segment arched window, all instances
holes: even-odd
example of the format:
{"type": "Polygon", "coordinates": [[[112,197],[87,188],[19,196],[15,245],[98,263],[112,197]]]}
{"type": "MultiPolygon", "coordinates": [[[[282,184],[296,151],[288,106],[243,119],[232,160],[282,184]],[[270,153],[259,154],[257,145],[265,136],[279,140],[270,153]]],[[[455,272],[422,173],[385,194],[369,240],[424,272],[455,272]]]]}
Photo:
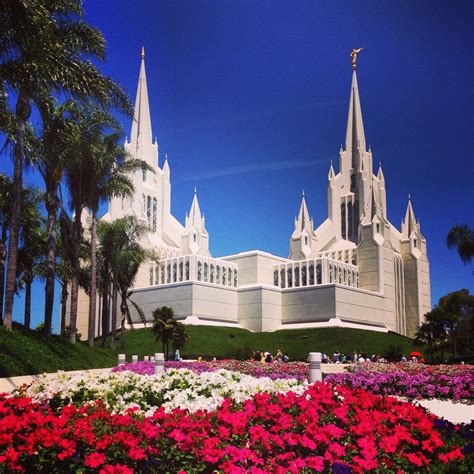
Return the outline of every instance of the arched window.
{"type": "Polygon", "coordinates": [[[152,228],[153,232],[156,232],[157,226],[157,199],[155,198],[153,198],[153,211],[152,228]]]}
{"type": "Polygon", "coordinates": [[[229,268],[228,271],[228,285],[231,286],[232,286],[232,269],[229,268]]]}
{"type": "Polygon", "coordinates": [[[175,262],[173,265],[173,277],[172,282],[177,282],[177,265],[175,262]]]}
{"type": "Polygon", "coordinates": [[[214,278],[215,272],[214,265],[211,264],[210,267],[210,283],[214,283],[214,278]]]}
{"type": "Polygon", "coordinates": [[[152,266],[151,264],[149,273],[150,279],[150,283],[149,281],[150,286],[152,286],[154,282],[154,274],[153,265],[152,266]]]}
{"type": "Polygon", "coordinates": [[[300,269],[297,267],[295,267],[294,272],[295,287],[301,286],[300,285],[300,269]]]}
{"type": "Polygon", "coordinates": [[[147,175],[147,170],[148,169],[144,168],[142,170],[142,175],[143,181],[146,181],[147,175]]]}
{"type": "Polygon", "coordinates": [[[320,285],[321,284],[322,284],[321,264],[318,263],[316,266],[316,284],[320,285]]]}
{"type": "Polygon", "coordinates": [[[287,269],[288,287],[289,288],[293,287],[292,269],[291,267],[287,269]]]}
{"type": "Polygon", "coordinates": [[[161,264],[160,263],[161,278],[161,282],[162,284],[165,283],[165,266],[161,264]]]}
{"type": "Polygon", "coordinates": [[[353,231],[353,207],[352,202],[349,202],[348,205],[347,213],[348,215],[348,237],[350,240],[354,240],[353,231]]]}
{"type": "Polygon", "coordinates": [[[283,269],[281,269],[280,274],[280,284],[281,288],[285,288],[285,270],[283,269]]]}
{"type": "Polygon", "coordinates": [[[198,262],[197,267],[197,280],[200,281],[202,280],[202,263],[200,262],[198,262]]]}
{"type": "Polygon", "coordinates": [[[160,276],[160,265],[158,264],[156,264],[155,269],[155,283],[157,286],[160,282],[159,278],[160,276]]]}
{"type": "Polygon", "coordinates": [[[146,214],[147,220],[150,226],[152,225],[152,198],[149,196],[147,196],[147,209],[146,214]]]}
{"type": "Polygon", "coordinates": [[[278,270],[274,270],[274,285],[277,286],[278,286],[278,277],[279,273],[278,270]]]}
{"type": "Polygon", "coordinates": [[[146,214],[146,198],[145,194],[142,194],[143,206],[143,214],[146,214]]]}
{"type": "Polygon", "coordinates": [[[170,283],[171,279],[171,266],[169,263],[167,266],[167,283],[170,283]]]}
{"type": "Polygon", "coordinates": [[[226,285],[226,269],[224,268],[222,268],[222,285],[226,285]]]}
{"type": "Polygon", "coordinates": [[[308,245],[308,237],[306,236],[305,235],[304,240],[305,245],[308,245]]]}
{"type": "Polygon", "coordinates": [[[344,240],[346,237],[346,205],[347,204],[343,203],[341,205],[341,235],[344,240]]]}
{"type": "Polygon", "coordinates": [[[309,285],[314,285],[315,282],[314,277],[314,265],[310,265],[309,268],[309,285]]]}
{"type": "Polygon", "coordinates": [[[238,272],[236,269],[234,272],[234,287],[237,287],[238,285],[238,272]]]}
{"type": "Polygon", "coordinates": [[[184,268],[183,262],[180,262],[179,265],[179,281],[183,281],[184,271],[183,272],[184,268]]]}
{"type": "Polygon", "coordinates": [[[221,284],[221,268],[222,267],[218,266],[216,268],[216,282],[217,284],[221,284]]]}
{"type": "Polygon", "coordinates": [[[307,286],[307,270],[306,265],[303,265],[301,269],[301,285],[303,286],[307,286]]]}
{"type": "Polygon", "coordinates": [[[204,281],[207,282],[208,280],[208,264],[206,263],[204,263],[204,281]]]}
{"type": "Polygon", "coordinates": [[[185,281],[188,281],[190,277],[190,265],[189,261],[186,261],[185,264],[185,281]]]}

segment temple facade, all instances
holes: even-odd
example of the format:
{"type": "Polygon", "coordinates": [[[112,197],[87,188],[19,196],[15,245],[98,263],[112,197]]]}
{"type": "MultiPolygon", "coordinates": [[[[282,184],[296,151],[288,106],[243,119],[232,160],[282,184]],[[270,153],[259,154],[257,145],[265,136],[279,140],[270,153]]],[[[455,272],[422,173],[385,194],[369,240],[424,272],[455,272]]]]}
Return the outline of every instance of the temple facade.
{"type": "MultiPolygon", "coordinates": [[[[152,321],[152,311],[160,306],[172,306],[178,319],[188,324],[234,326],[256,331],[272,331],[285,328],[346,327],[380,331],[392,331],[412,337],[423,319],[423,315],[431,309],[429,265],[426,244],[409,197],[405,216],[399,230],[388,220],[385,180],[381,165],[374,174],[372,151],[367,149],[356,72],[354,67],[350,94],[345,146],[340,148],[338,171],[330,164],[327,183],[328,217],[316,229],[303,195],[290,240],[289,258],[285,258],[258,250],[215,258],[209,253],[209,237],[196,192],[183,224],[171,214],[171,172],[167,157],[161,166],[158,141],[153,139],[149,107],[144,55],[142,54],[134,117],[130,137],[125,144],[126,150],[134,157],[145,160],[156,172],[136,172],[133,176],[135,195],[132,199],[113,198],[103,219],[110,221],[131,214],[151,229],[142,239],[143,246],[154,251],[156,258],[142,266],[138,274],[132,298],[142,309],[148,320],[152,321]]],[[[79,302],[78,331],[87,336],[88,305],[86,295],[82,294],[79,302]]],[[[100,334],[102,326],[99,301],[96,333],[100,334]]],[[[138,314],[133,314],[134,320],[140,325],[138,314]]]]}

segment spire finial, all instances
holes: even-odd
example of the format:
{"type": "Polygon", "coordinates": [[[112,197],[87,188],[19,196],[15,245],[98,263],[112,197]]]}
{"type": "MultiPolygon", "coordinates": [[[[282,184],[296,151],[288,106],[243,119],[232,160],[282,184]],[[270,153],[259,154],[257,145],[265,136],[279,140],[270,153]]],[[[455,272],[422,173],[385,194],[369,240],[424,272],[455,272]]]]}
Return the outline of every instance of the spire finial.
{"type": "Polygon", "coordinates": [[[168,160],[168,155],[169,154],[165,153],[165,159],[168,160]]]}
{"type": "Polygon", "coordinates": [[[141,59],[144,60],[145,58],[145,53],[144,46],[142,46],[141,55],[141,59]]]}
{"type": "Polygon", "coordinates": [[[354,71],[356,70],[356,66],[357,56],[364,48],[356,48],[358,49],[353,49],[351,53],[350,52],[350,56],[352,59],[352,67],[354,71]]]}
{"type": "Polygon", "coordinates": [[[195,185],[194,190],[194,194],[197,194],[197,188],[195,185]]]}
{"type": "Polygon", "coordinates": [[[411,196],[409,192],[408,195],[408,200],[411,201],[411,196]]]}
{"type": "Polygon", "coordinates": [[[302,197],[305,197],[305,192],[306,191],[302,190],[302,197]]]}

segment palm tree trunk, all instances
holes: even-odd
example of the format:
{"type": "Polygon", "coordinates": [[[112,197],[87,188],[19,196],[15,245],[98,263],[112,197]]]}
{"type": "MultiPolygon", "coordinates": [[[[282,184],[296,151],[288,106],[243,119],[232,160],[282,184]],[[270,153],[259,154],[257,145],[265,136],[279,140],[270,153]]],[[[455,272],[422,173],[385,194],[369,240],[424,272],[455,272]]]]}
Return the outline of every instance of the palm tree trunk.
{"type": "MultiPolygon", "coordinates": [[[[52,329],[52,320],[54,300],[55,278],[56,241],[57,210],[59,206],[59,202],[56,193],[56,189],[51,189],[52,185],[47,185],[46,201],[47,217],[47,238],[48,242],[46,268],[45,289],[45,308],[44,331],[45,335],[51,335],[52,329]]],[[[62,325],[61,330],[65,327],[62,325]]]]}
{"type": "Polygon", "coordinates": [[[73,266],[73,274],[71,286],[71,299],[70,322],[70,340],[73,344],[76,342],[77,322],[78,299],[79,283],[80,259],[81,231],[81,208],[75,208],[74,225],[74,233],[73,266]]]}
{"type": "Polygon", "coordinates": [[[16,143],[14,149],[14,166],[11,209],[9,234],[8,257],[5,294],[5,310],[3,323],[4,327],[10,330],[12,329],[12,317],[17,271],[18,246],[21,208],[22,192],[22,178],[23,164],[25,152],[25,137],[26,123],[30,115],[31,110],[29,97],[24,90],[21,90],[16,105],[16,113],[17,125],[15,133],[16,143]]]}
{"type": "Polygon", "coordinates": [[[62,282],[61,287],[61,327],[60,332],[61,330],[61,336],[64,336],[65,332],[66,317],[67,305],[68,291],[66,282],[62,282]]]}
{"type": "Polygon", "coordinates": [[[108,331],[109,307],[108,302],[109,304],[109,288],[110,286],[108,268],[105,268],[102,292],[102,335],[101,344],[104,348],[108,331]]]}
{"type": "Polygon", "coordinates": [[[120,347],[121,351],[125,351],[125,345],[124,336],[125,330],[126,310],[126,303],[123,295],[122,294],[121,309],[121,319],[120,340],[120,347]]]}
{"type": "Polygon", "coordinates": [[[88,345],[92,348],[94,344],[96,313],[96,308],[97,288],[96,286],[97,278],[97,219],[96,210],[92,209],[91,241],[91,286],[89,302],[88,334],[88,345]]]}
{"type": "Polygon", "coordinates": [[[3,320],[3,314],[4,292],[5,267],[6,251],[6,237],[7,231],[5,223],[3,223],[0,244],[0,325],[3,320]]]}
{"type": "Polygon", "coordinates": [[[29,274],[25,280],[25,302],[24,319],[24,323],[25,329],[29,330],[30,329],[31,321],[31,295],[32,279],[30,275],[29,274]]]}
{"type": "Polygon", "coordinates": [[[115,349],[117,321],[117,311],[118,289],[118,285],[114,274],[112,292],[112,307],[111,312],[112,318],[111,316],[112,321],[111,334],[111,349],[115,349]]]}

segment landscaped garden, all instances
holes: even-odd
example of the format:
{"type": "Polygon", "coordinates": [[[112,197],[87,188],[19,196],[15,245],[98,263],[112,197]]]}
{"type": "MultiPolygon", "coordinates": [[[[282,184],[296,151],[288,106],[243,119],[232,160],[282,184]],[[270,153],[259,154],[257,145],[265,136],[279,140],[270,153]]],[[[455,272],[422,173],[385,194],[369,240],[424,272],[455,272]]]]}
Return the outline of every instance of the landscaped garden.
{"type": "Polygon", "coordinates": [[[326,376],[325,382],[309,385],[305,377],[308,369],[305,363],[278,363],[266,364],[229,360],[194,363],[167,362],[164,373],[153,375],[154,363],[143,361],[119,367],[103,374],[82,376],[63,373],[44,375],[31,385],[0,397],[0,471],[47,472],[90,472],[111,473],[130,472],[182,473],[186,472],[275,473],[326,472],[330,473],[389,472],[473,472],[474,426],[452,424],[427,413],[423,408],[382,394],[391,386],[393,395],[410,395],[409,390],[399,381],[405,376],[420,377],[424,374],[435,388],[434,396],[472,402],[474,378],[471,366],[440,366],[428,368],[420,364],[357,364],[346,374],[326,376]],[[366,382],[368,377],[389,377],[386,381],[366,382]]]}

